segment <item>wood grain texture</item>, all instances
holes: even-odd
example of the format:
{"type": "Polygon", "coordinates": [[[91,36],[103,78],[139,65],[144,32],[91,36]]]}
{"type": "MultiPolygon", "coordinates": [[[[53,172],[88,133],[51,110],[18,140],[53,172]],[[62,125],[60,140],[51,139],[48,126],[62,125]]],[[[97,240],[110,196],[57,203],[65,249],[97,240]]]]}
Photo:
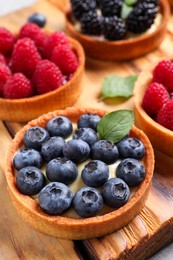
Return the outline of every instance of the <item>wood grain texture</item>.
{"type": "MultiPolygon", "coordinates": [[[[173,226],[173,179],[172,170],[173,164],[172,159],[156,151],[156,167],[151,190],[145,206],[138,216],[127,226],[115,233],[98,239],[85,240],[78,243],[80,250],[83,245],[85,250],[81,250],[82,254],[87,252],[87,259],[99,259],[103,260],[118,259],[144,259],[173,239],[173,234],[172,230],[173,226]]],[[[4,176],[4,157],[11,138],[23,125],[18,123],[0,122],[0,142],[1,146],[0,153],[0,193],[3,203],[3,207],[0,207],[0,248],[2,260],[11,259],[78,259],[80,258],[76,252],[72,241],[66,241],[47,236],[33,230],[22,221],[16,212],[9,198],[6,188],[6,182],[4,176]]],[[[76,104],[77,107],[87,107],[100,108],[109,111],[116,109],[127,108],[133,109],[133,96],[129,99],[124,99],[120,98],[101,100],[100,89],[104,77],[111,74],[129,75],[130,74],[138,73],[142,70],[149,69],[155,63],[164,58],[169,58],[173,56],[173,16],[171,16],[168,27],[166,38],[157,50],[137,59],[127,62],[104,62],[87,58],[86,69],[86,73],[83,92],[76,104]]],[[[26,20],[29,15],[35,11],[44,12],[48,18],[47,28],[63,30],[65,23],[64,14],[47,1],[40,0],[30,7],[9,15],[0,18],[1,25],[13,30],[17,30],[26,20]]]]}

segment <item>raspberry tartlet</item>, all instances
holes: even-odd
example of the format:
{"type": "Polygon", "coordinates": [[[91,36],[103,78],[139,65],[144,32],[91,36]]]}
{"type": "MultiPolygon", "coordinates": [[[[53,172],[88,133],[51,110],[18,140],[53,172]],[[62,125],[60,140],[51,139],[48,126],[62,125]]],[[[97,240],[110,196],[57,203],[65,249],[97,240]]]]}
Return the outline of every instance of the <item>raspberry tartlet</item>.
{"type": "MultiPolygon", "coordinates": [[[[0,81],[0,104],[1,108],[0,113],[0,119],[3,120],[21,122],[25,122],[38,117],[40,115],[56,109],[62,109],[74,105],[80,95],[82,88],[82,81],[84,73],[84,69],[85,57],[83,49],[80,43],[60,32],[53,32],[46,30],[42,30],[36,25],[27,22],[20,30],[16,39],[13,40],[13,44],[7,54],[2,55],[0,67],[1,80],[0,81]],[[63,49],[61,52],[59,48],[63,49]],[[3,59],[5,55],[6,60],[3,59]]],[[[4,46],[1,42],[0,46],[4,46]]]]}
{"type": "MultiPolygon", "coordinates": [[[[67,239],[84,239],[102,236],[108,234],[121,228],[128,224],[138,213],[142,208],[147,198],[151,183],[154,166],[154,157],[152,147],[146,135],[140,130],[133,125],[130,131],[130,138],[138,138],[143,144],[145,148],[145,154],[142,158],[141,161],[145,169],[145,177],[141,183],[135,188],[126,204],[117,209],[113,209],[100,215],[91,216],[87,215],[87,217],[76,217],[76,215],[61,215],[63,216],[46,214],[39,205],[37,198],[22,194],[16,186],[16,170],[14,169],[13,162],[16,152],[20,150],[23,145],[23,141],[31,144],[32,140],[28,141],[27,135],[27,131],[33,127],[37,126],[48,129],[52,131],[56,131],[51,122],[56,117],[66,117],[74,124],[79,123],[82,116],[95,115],[101,118],[106,115],[105,111],[93,109],[88,109],[68,108],[65,110],[58,110],[44,115],[30,122],[22,129],[17,133],[9,148],[6,158],[6,164],[5,168],[8,190],[13,203],[17,210],[24,220],[37,230],[46,234],[57,237],[67,239]]],[[[74,151],[71,155],[74,161],[78,155],[74,151]]],[[[67,145],[70,141],[65,144],[65,155],[68,156],[68,152],[67,145]]],[[[49,178],[52,178],[51,164],[50,167],[49,178]]],[[[79,205],[78,200],[80,199],[76,198],[77,203],[74,202],[77,208],[79,205]]],[[[84,171],[90,170],[93,166],[92,164],[91,168],[86,167],[84,171]]],[[[86,200],[90,200],[93,196],[90,197],[91,192],[86,200]]],[[[105,164],[101,162],[101,170],[104,165],[105,164]]],[[[63,183],[63,190],[66,189],[63,183]]],[[[60,192],[59,187],[56,193],[60,192]]],[[[39,193],[39,197],[44,189],[39,193]]],[[[86,182],[91,180],[84,179],[86,182]]],[[[52,160],[49,164],[51,163],[56,161],[52,160]]],[[[118,189],[117,193],[119,194],[120,190],[118,189]]],[[[68,197],[71,197],[71,192],[68,197]]],[[[110,203],[109,198],[107,203],[110,203]]],[[[84,214],[82,210],[81,214],[84,214]]],[[[44,196],[44,191],[42,195],[44,196]]],[[[48,203],[49,208],[50,203],[48,203]]]]}
{"type": "MultiPolygon", "coordinates": [[[[173,152],[172,148],[173,142],[173,133],[171,129],[172,125],[173,125],[171,113],[172,113],[172,100],[171,96],[172,90],[168,91],[170,89],[159,83],[155,81],[157,76],[165,76],[168,86],[170,81],[168,75],[158,70],[167,69],[169,70],[171,62],[169,61],[162,61],[154,68],[158,67],[152,71],[145,71],[140,74],[137,81],[135,85],[134,94],[135,112],[135,116],[136,124],[139,128],[143,130],[149,138],[155,150],[161,152],[161,153],[171,157],[173,156],[173,152]],[[154,98],[155,92],[157,96],[154,98]]],[[[158,82],[162,78],[157,78],[158,82]]],[[[169,72],[173,73],[173,70],[169,72]]]]}
{"type": "MultiPolygon", "coordinates": [[[[87,56],[98,59],[105,60],[125,60],[135,58],[143,55],[157,48],[164,38],[166,31],[166,27],[170,14],[170,10],[168,2],[164,0],[161,0],[159,6],[159,12],[161,19],[155,27],[155,29],[148,33],[138,33],[135,37],[129,36],[122,39],[114,40],[110,41],[108,40],[104,40],[101,38],[81,33],[79,29],[78,31],[72,17],[72,11],[67,12],[66,17],[66,30],[69,35],[74,38],[78,40],[83,46],[87,56]]],[[[110,29],[110,34],[111,36],[115,29],[111,29],[110,23],[113,24],[109,20],[107,21],[108,25],[108,29],[110,29]]],[[[124,33],[123,32],[124,28],[123,26],[120,30],[120,34],[124,33]]],[[[97,32],[100,30],[97,27],[93,29],[97,32]]],[[[115,22],[119,27],[119,19],[115,22]]],[[[89,14],[86,18],[86,21],[89,22],[88,19],[89,14]]],[[[94,21],[97,19],[93,17],[94,21]]],[[[108,30],[105,29],[106,34],[108,30]]],[[[148,22],[144,22],[145,25],[148,22]]],[[[90,2],[91,7],[92,9],[92,5],[90,2]]],[[[106,19],[109,18],[111,17],[106,17],[106,19]]],[[[122,0],[118,2],[123,2],[122,0]]],[[[81,12],[79,12],[79,10],[77,14],[81,12]]]]}

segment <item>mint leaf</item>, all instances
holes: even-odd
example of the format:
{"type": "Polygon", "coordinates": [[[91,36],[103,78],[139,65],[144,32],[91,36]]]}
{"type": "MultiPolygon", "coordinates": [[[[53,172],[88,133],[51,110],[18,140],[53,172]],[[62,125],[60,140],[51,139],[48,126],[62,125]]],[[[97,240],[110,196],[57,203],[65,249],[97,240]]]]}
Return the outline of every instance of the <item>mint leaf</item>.
{"type": "Polygon", "coordinates": [[[137,3],[138,0],[125,0],[126,5],[131,6],[137,3]]]}
{"type": "Polygon", "coordinates": [[[124,2],[121,9],[121,15],[120,15],[122,19],[126,19],[133,9],[133,7],[126,4],[126,2],[124,2]]]}
{"type": "Polygon", "coordinates": [[[119,142],[130,130],[131,129],[134,122],[134,115],[132,111],[130,110],[118,110],[107,114],[103,117],[101,119],[97,127],[97,129],[99,136],[100,139],[104,139],[112,142],[115,143],[119,142]]]}
{"type": "Polygon", "coordinates": [[[134,85],[138,76],[137,75],[133,75],[125,77],[118,76],[114,75],[116,76],[110,76],[105,78],[102,85],[102,97],[105,98],[121,97],[125,97],[127,98],[133,95],[133,93],[134,85]]]}

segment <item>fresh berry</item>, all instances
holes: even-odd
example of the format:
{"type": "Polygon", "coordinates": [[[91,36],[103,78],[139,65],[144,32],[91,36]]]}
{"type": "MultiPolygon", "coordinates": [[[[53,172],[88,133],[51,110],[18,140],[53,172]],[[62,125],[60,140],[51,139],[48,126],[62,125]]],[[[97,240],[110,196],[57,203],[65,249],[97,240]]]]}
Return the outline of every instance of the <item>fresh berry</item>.
{"type": "Polygon", "coordinates": [[[76,56],[74,52],[66,45],[59,45],[55,47],[52,53],[51,60],[53,62],[58,66],[63,74],[67,74],[74,73],[78,66],[78,61],[76,56]]]}
{"type": "Polygon", "coordinates": [[[140,159],[144,156],[145,152],[145,148],[143,143],[137,138],[126,138],[124,139],[117,144],[119,145],[117,145],[120,156],[124,158],[131,158],[140,159]]]}
{"type": "Polygon", "coordinates": [[[67,117],[61,116],[56,116],[48,121],[46,127],[47,131],[49,132],[50,136],[59,136],[63,138],[65,138],[69,137],[72,133],[73,128],[72,123],[67,117]]]}
{"type": "Polygon", "coordinates": [[[47,162],[48,162],[53,159],[62,155],[62,152],[65,142],[63,138],[56,136],[52,136],[54,137],[50,137],[47,141],[42,144],[41,150],[41,154],[45,160],[47,162]]]}
{"type": "Polygon", "coordinates": [[[123,0],[101,0],[100,3],[100,5],[103,16],[107,16],[107,17],[116,15],[116,16],[120,17],[121,8],[123,3],[123,0]]]}
{"type": "Polygon", "coordinates": [[[138,185],[142,182],[145,177],[145,168],[143,164],[138,160],[132,158],[129,158],[122,160],[119,164],[117,168],[116,174],[117,172],[117,177],[122,179],[126,182],[129,187],[133,187],[138,185]]]}
{"type": "Polygon", "coordinates": [[[21,169],[17,174],[16,179],[16,183],[17,187],[22,194],[29,195],[35,195],[40,192],[40,190],[44,187],[45,183],[46,182],[45,177],[41,170],[36,167],[32,166],[28,166],[26,167],[21,169]]]}
{"type": "Polygon", "coordinates": [[[106,140],[100,140],[96,142],[91,146],[91,158],[95,160],[100,160],[108,164],[111,164],[117,161],[119,154],[117,147],[112,143],[106,140]]]}
{"type": "Polygon", "coordinates": [[[152,117],[155,117],[158,113],[161,108],[168,102],[170,98],[169,94],[163,85],[159,83],[153,83],[149,85],[145,92],[142,103],[142,106],[146,113],[152,117]]]}
{"type": "Polygon", "coordinates": [[[59,45],[64,45],[69,46],[69,41],[67,37],[64,32],[59,32],[57,31],[53,33],[48,37],[48,40],[46,46],[46,51],[45,49],[46,56],[49,60],[50,59],[52,55],[52,53],[55,47],[59,45]]]}
{"type": "Polygon", "coordinates": [[[163,126],[173,131],[173,99],[170,100],[170,101],[165,104],[166,105],[162,107],[158,114],[157,118],[157,122],[163,126]]]}
{"type": "Polygon", "coordinates": [[[4,55],[0,53],[0,63],[1,63],[6,65],[7,64],[6,59],[4,55]]]}
{"type": "Polygon", "coordinates": [[[26,132],[23,139],[25,147],[30,148],[36,149],[37,150],[41,150],[41,146],[44,142],[48,140],[49,136],[49,134],[43,127],[37,126],[33,126],[35,127],[30,127],[26,132]]]}
{"type": "Polygon", "coordinates": [[[89,128],[80,128],[78,129],[74,132],[73,137],[75,139],[81,139],[89,144],[90,146],[97,141],[98,141],[98,137],[96,132],[93,129],[89,128]]]}
{"type": "Polygon", "coordinates": [[[29,149],[25,148],[18,151],[15,155],[13,159],[13,165],[15,169],[19,170],[27,166],[34,166],[38,168],[40,168],[41,167],[43,162],[42,158],[40,154],[37,150],[33,149],[29,149]]]}
{"type": "Polygon", "coordinates": [[[33,77],[33,82],[38,94],[43,94],[54,90],[60,87],[62,84],[63,77],[61,72],[57,66],[55,64],[48,60],[42,60],[37,64],[33,77]]]}
{"type": "Polygon", "coordinates": [[[60,157],[59,157],[52,160],[47,164],[46,169],[46,174],[49,180],[52,181],[63,182],[61,183],[69,184],[75,181],[76,177],[77,179],[78,172],[76,164],[74,163],[70,160],[66,158],[60,157]]]}
{"type": "Polygon", "coordinates": [[[46,16],[44,14],[40,13],[34,13],[28,17],[28,22],[37,24],[39,27],[44,27],[46,23],[46,16]]]}
{"type": "Polygon", "coordinates": [[[40,206],[43,211],[51,215],[60,215],[70,207],[73,198],[73,194],[72,192],[65,184],[57,182],[52,182],[45,186],[40,192],[38,197],[39,203],[40,206]]]}
{"type": "Polygon", "coordinates": [[[103,199],[99,191],[94,188],[90,187],[84,187],[77,191],[74,197],[73,202],[73,206],[78,215],[84,218],[91,217],[92,217],[98,214],[102,210],[103,206],[103,199]]]}
{"type": "Polygon", "coordinates": [[[126,34],[126,27],[122,19],[116,16],[112,16],[114,17],[105,17],[104,21],[103,25],[104,23],[103,29],[103,33],[106,39],[111,41],[120,40],[124,38],[125,38],[126,34]]]}
{"type": "Polygon", "coordinates": [[[10,79],[11,75],[10,69],[4,64],[2,63],[0,63],[0,97],[3,97],[4,87],[4,86],[8,79],[10,79]]]}
{"type": "Polygon", "coordinates": [[[18,72],[19,72],[23,73],[26,77],[31,78],[34,72],[37,65],[41,59],[41,57],[37,50],[37,49],[34,43],[31,39],[27,38],[22,38],[24,39],[19,39],[16,43],[13,50],[12,57],[10,62],[10,66],[13,73],[18,72]]]}
{"type": "Polygon", "coordinates": [[[129,188],[125,182],[121,179],[117,178],[111,178],[104,184],[103,189],[103,197],[104,201],[109,207],[114,208],[119,208],[123,206],[128,201],[130,196],[130,192],[129,188]]]}
{"type": "Polygon", "coordinates": [[[103,162],[98,160],[94,160],[92,161],[91,161],[85,165],[82,171],[82,175],[81,176],[83,181],[87,186],[94,187],[98,187],[102,185],[108,180],[109,176],[109,169],[107,165],[103,162]]]}
{"type": "Polygon", "coordinates": [[[5,55],[7,55],[12,52],[16,38],[15,40],[15,37],[10,31],[3,27],[0,27],[0,53],[1,53],[5,55]]]}
{"type": "Polygon", "coordinates": [[[4,92],[4,97],[10,99],[18,99],[30,97],[33,95],[34,91],[33,85],[32,85],[31,81],[27,78],[21,73],[15,73],[7,80],[5,86],[4,84],[4,89],[3,94],[4,92]]]}
{"type": "Polygon", "coordinates": [[[19,34],[19,38],[30,38],[35,44],[35,45],[40,53],[44,58],[45,55],[45,51],[47,43],[48,37],[44,31],[42,31],[38,25],[34,23],[26,23],[25,25],[21,27],[19,34]]]}
{"type": "Polygon", "coordinates": [[[77,122],[78,129],[79,128],[91,128],[95,130],[96,132],[97,130],[97,126],[100,120],[100,117],[96,114],[86,113],[88,114],[85,114],[81,115],[77,122]]]}
{"type": "Polygon", "coordinates": [[[158,5],[155,3],[151,1],[141,1],[137,2],[133,9],[128,16],[126,20],[126,24],[128,31],[136,34],[145,32],[146,30],[150,28],[153,23],[158,11],[158,5]]]}
{"type": "Polygon", "coordinates": [[[80,20],[81,26],[81,32],[85,34],[92,35],[101,35],[103,32],[103,18],[100,14],[99,16],[96,11],[89,11],[88,13],[84,13],[81,18],[80,20]]]}
{"type": "Polygon", "coordinates": [[[173,62],[169,60],[164,60],[160,62],[159,62],[155,68],[154,67],[153,74],[153,82],[156,82],[161,84],[169,91],[167,92],[172,92],[173,90],[173,62]]]}
{"type": "Polygon", "coordinates": [[[64,157],[65,157],[71,160],[76,163],[80,163],[86,160],[89,156],[90,152],[90,148],[88,144],[81,139],[73,139],[71,140],[70,140],[66,143],[65,144],[63,148],[63,153],[64,157]]]}
{"type": "Polygon", "coordinates": [[[96,9],[96,1],[94,0],[82,0],[84,1],[78,0],[71,0],[72,10],[74,17],[78,20],[80,20],[81,16],[85,13],[88,13],[90,11],[95,11],[96,9]]]}

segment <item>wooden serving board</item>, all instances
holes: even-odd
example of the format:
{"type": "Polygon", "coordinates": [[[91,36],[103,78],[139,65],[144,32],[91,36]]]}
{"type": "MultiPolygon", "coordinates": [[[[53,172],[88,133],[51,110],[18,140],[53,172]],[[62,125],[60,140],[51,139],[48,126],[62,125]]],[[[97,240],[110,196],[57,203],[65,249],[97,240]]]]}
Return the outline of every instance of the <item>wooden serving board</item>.
{"type": "MultiPolygon", "coordinates": [[[[101,238],[81,241],[69,241],[53,238],[37,232],[24,223],[17,213],[10,200],[6,187],[6,182],[4,174],[4,159],[8,146],[15,134],[23,125],[18,123],[0,122],[0,142],[1,146],[0,153],[0,196],[1,200],[0,215],[0,259],[75,259],[100,259],[104,260],[117,259],[145,259],[173,239],[173,176],[172,171],[173,163],[171,159],[163,155],[156,153],[156,167],[152,185],[148,199],[144,208],[134,220],[130,224],[119,231],[101,238]]],[[[121,98],[101,101],[100,96],[101,84],[105,76],[112,74],[127,75],[136,73],[149,68],[155,63],[164,58],[169,58],[173,56],[173,15],[169,23],[166,37],[159,49],[143,57],[127,62],[106,62],[89,59],[86,62],[86,73],[83,92],[75,106],[82,107],[89,107],[105,109],[111,111],[115,109],[126,108],[133,109],[133,97],[127,100],[121,98]]],[[[46,13],[48,20],[47,27],[56,30],[63,30],[65,25],[64,15],[51,3],[44,0],[40,0],[30,7],[0,18],[0,24],[12,30],[17,31],[20,26],[25,23],[28,16],[35,11],[46,13]]]]}

